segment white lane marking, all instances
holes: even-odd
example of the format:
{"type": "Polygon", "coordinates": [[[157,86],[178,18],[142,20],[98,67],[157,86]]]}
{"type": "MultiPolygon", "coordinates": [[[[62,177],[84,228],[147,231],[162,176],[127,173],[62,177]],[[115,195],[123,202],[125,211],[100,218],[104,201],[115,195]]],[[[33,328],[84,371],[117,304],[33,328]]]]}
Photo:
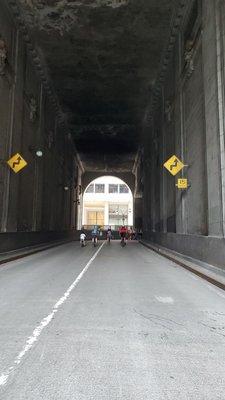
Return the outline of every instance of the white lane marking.
{"type": "Polygon", "coordinates": [[[170,297],[167,297],[155,296],[156,300],[162,303],[172,304],[174,303],[174,299],[170,297]]]}
{"type": "Polygon", "coordinates": [[[42,320],[38,326],[34,330],[31,336],[27,340],[23,348],[14,360],[13,366],[9,367],[7,371],[3,372],[0,376],[0,386],[4,386],[7,382],[11,373],[15,370],[16,366],[20,364],[22,360],[25,355],[33,346],[38,339],[42,332],[45,327],[49,325],[52,320],[54,316],[62,305],[69,297],[72,291],[78,284],[92,263],[95,259],[102,248],[105,242],[103,242],[99,249],[98,249],[94,255],[89,261],[81,272],[75,280],[70,286],[61,298],[57,301],[53,307],[52,311],[44,318],[42,320]]]}

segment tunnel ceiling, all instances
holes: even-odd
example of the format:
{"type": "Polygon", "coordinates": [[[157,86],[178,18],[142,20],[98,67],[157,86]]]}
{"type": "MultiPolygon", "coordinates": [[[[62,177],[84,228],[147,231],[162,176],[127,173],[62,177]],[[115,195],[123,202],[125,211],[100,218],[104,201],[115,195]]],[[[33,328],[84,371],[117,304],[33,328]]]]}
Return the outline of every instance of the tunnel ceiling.
{"type": "Polygon", "coordinates": [[[143,116],[146,105],[150,97],[150,91],[156,77],[162,52],[169,34],[171,17],[176,0],[30,0],[18,0],[21,10],[35,42],[43,54],[49,72],[60,100],[63,111],[66,115],[82,161],[86,170],[119,170],[124,171],[131,170],[139,141],[143,116]]]}

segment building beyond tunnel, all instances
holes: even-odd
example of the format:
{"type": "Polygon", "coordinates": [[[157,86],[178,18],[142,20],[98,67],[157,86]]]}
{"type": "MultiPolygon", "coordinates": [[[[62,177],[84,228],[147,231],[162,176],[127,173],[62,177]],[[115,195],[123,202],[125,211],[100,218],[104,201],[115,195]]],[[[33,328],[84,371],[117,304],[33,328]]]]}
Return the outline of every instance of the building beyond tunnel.
{"type": "Polygon", "coordinates": [[[123,180],[133,193],[134,213],[134,226],[143,229],[145,239],[207,262],[225,266],[225,152],[224,144],[225,2],[220,0],[103,1],[91,0],[87,2],[68,1],[1,0],[0,11],[0,202],[1,251],[63,237],[72,237],[81,223],[83,191],[92,181],[102,176],[114,176],[123,180]],[[174,154],[187,165],[175,178],[162,166],[174,154]],[[16,175],[5,162],[18,152],[26,160],[27,166],[16,175]],[[178,178],[188,178],[188,190],[179,190],[176,185],[178,178]],[[42,150],[42,157],[37,157],[37,150],[42,150]]]}
{"type": "Polygon", "coordinates": [[[128,186],[120,179],[109,176],[107,177],[102,177],[98,178],[91,183],[89,185],[84,192],[83,201],[83,221],[82,225],[88,228],[91,228],[96,225],[106,227],[111,226],[112,229],[118,229],[122,224],[130,227],[133,226],[133,196],[128,186]]]}

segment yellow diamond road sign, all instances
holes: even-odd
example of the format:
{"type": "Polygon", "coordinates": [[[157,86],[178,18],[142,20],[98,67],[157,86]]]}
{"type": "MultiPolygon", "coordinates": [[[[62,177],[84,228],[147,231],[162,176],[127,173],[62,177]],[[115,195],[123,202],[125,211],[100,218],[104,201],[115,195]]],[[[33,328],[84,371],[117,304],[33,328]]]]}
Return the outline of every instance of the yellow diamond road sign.
{"type": "Polygon", "coordinates": [[[178,179],[177,183],[176,185],[178,189],[187,189],[188,187],[188,180],[185,178],[181,178],[183,179],[178,179]]]}
{"type": "Polygon", "coordinates": [[[11,169],[16,173],[17,173],[27,165],[27,163],[22,157],[19,153],[17,153],[9,160],[7,162],[11,169]]]}
{"type": "Polygon", "coordinates": [[[179,159],[179,158],[174,155],[169,159],[169,160],[164,163],[164,167],[174,176],[178,173],[184,168],[184,164],[179,159]]]}

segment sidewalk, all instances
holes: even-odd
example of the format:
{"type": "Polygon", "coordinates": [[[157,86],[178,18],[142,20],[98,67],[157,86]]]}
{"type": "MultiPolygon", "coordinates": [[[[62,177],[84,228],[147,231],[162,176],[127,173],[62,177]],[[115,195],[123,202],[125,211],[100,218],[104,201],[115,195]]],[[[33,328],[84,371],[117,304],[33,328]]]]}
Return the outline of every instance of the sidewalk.
{"type": "Polygon", "coordinates": [[[141,239],[140,243],[145,246],[159,254],[174,262],[193,273],[222,289],[225,290],[225,271],[221,268],[211,265],[185,255],[181,254],[169,249],[163,247],[157,244],[142,240],[141,239]]]}

